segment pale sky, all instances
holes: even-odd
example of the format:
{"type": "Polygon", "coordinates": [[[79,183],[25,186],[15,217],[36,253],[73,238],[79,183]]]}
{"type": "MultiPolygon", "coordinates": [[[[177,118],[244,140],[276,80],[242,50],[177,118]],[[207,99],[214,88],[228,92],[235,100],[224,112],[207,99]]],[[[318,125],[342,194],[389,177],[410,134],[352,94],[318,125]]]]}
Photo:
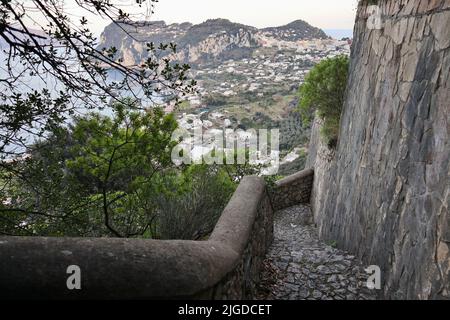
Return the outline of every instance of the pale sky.
{"type": "MultiPolygon", "coordinates": [[[[260,28],[265,27],[283,25],[298,19],[302,19],[314,26],[324,29],[353,29],[356,10],[358,0],[160,0],[156,3],[155,12],[149,20],[163,20],[168,23],[181,22],[191,22],[195,24],[214,18],[222,18],[260,28]]],[[[115,4],[120,4],[126,12],[139,13],[144,17],[145,5],[140,9],[135,0],[112,0],[115,4]]],[[[109,22],[87,14],[90,28],[98,36],[109,22]]],[[[81,12],[75,4],[74,0],[62,0],[68,13],[76,18],[86,14],[85,10],[81,12]]]]}
{"type": "Polygon", "coordinates": [[[326,29],[353,29],[356,11],[357,0],[159,0],[155,8],[154,20],[164,20],[168,22],[178,22],[187,21],[195,23],[199,23],[204,21],[209,18],[225,18],[232,21],[246,24],[257,27],[263,27],[283,25],[298,19],[303,19],[314,26],[326,29]]]}

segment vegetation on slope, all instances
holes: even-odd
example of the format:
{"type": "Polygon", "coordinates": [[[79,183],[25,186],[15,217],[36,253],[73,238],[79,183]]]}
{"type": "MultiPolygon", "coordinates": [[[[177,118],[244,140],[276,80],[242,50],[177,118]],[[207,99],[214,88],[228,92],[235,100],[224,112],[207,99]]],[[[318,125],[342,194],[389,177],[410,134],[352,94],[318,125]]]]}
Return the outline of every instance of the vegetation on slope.
{"type": "Polygon", "coordinates": [[[317,112],[318,116],[324,120],[324,122],[321,133],[326,143],[331,147],[336,145],[338,137],[340,119],[343,106],[347,81],[349,64],[349,57],[342,55],[334,58],[324,60],[315,66],[305,78],[305,82],[300,88],[299,94],[300,96],[299,108],[302,114],[305,119],[311,119],[312,115],[317,112]]]}
{"type": "Polygon", "coordinates": [[[55,126],[49,138],[42,140],[34,146],[29,158],[3,163],[0,169],[0,177],[2,184],[2,193],[0,197],[0,234],[15,235],[114,237],[136,237],[174,239],[199,239],[208,235],[212,230],[220,214],[234,191],[242,173],[239,168],[214,166],[190,165],[175,167],[170,159],[174,142],[170,140],[177,124],[172,114],[166,115],[159,109],[148,111],[138,111],[134,103],[128,100],[122,103],[114,104],[114,116],[106,116],[95,113],[76,118],[70,126],[55,126]]]}

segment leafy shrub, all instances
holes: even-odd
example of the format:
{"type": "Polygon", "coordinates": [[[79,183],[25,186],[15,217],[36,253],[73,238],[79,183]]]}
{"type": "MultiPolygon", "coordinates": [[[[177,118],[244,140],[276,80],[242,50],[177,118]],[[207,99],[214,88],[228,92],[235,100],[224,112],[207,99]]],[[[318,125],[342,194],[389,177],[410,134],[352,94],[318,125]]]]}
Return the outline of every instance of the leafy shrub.
{"type": "Polygon", "coordinates": [[[343,106],[348,75],[349,59],[347,56],[343,55],[324,60],[314,67],[305,78],[305,82],[300,88],[300,98],[299,107],[304,119],[310,120],[315,111],[324,121],[322,129],[322,137],[329,146],[333,146],[337,143],[339,128],[340,118],[343,106]]]}
{"type": "Polygon", "coordinates": [[[161,193],[158,200],[158,207],[160,211],[158,218],[158,231],[160,239],[201,240],[210,234],[214,228],[222,212],[236,188],[236,184],[232,182],[227,173],[220,166],[192,165],[179,178],[182,180],[178,186],[178,192],[170,192],[161,193]],[[180,185],[183,190],[180,193],[180,185]]]}
{"type": "Polygon", "coordinates": [[[151,196],[158,192],[156,177],[164,175],[165,171],[172,166],[171,153],[173,142],[171,136],[177,125],[173,115],[165,115],[162,110],[156,109],[146,112],[137,111],[131,100],[113,106],[114,112],[112,117],[94,113],[76,118],[68,127],[59,126],[53,129],[52,135],[36,144],[28,159],[2,167],[3,171],[12,173],[3,190],[10,200],[8,205],[0,206],[0,218],[8,217],[8,223],[0,224],[0,229],[15,234],[33,235],[56,236],[103,236],[128,237],[149,235],[150,223],[154,221],[155,212],[151,196]]]}
{"type": "Polygon", "coordinates": [[[112,116],[91,114],[77,118],[69,127],[56,127],[47,139],[36,143],[29,157],[15,162],[0,162],[0,234],[15,235],[105,237],[103,236],[126,237],[196,239],[204,237],[211,231],[238,182],[237,176],[241,171],[239,167],[189,166],[176,169],[171,160],[171,150],[175,142],[171,141],[172,132],[177,125],[173,115],[166,115],[159,109],[138,112],[133,103],[127,101],[113,106],[114,112],[112,116]]]}

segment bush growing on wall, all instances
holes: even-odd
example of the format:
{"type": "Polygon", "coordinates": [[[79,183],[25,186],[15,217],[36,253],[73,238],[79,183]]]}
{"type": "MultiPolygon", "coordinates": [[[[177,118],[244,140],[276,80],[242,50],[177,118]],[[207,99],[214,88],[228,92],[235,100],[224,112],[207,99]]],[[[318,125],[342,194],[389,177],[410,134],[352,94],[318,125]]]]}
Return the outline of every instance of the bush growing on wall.
{"type": "Polygon", "coordinates": [[[349,60],[347,56],[342,55],[324,60],[315,66],[306,77],[304,83],[300,88],[299,92],[300,96],[299,108],[305,120],[310,120],[315,111],[324,121],[321,134],[325,141],[330,147],[335,146],[338,138],[340,118],[343,105],[348,74],[349,60]]]}

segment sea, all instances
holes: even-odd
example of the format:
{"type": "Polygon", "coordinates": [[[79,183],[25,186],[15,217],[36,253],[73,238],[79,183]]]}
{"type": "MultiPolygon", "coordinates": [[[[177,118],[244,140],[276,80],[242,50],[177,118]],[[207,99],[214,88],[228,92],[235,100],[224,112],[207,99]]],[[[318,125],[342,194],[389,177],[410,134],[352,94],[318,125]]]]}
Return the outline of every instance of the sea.
{"type": "Polygon", "coordinates": [[[353,30],[351,29],[324,29],[324,32],[329,36],[335,39],[339,40],[343,38],[353,38],[353,30]]]}

